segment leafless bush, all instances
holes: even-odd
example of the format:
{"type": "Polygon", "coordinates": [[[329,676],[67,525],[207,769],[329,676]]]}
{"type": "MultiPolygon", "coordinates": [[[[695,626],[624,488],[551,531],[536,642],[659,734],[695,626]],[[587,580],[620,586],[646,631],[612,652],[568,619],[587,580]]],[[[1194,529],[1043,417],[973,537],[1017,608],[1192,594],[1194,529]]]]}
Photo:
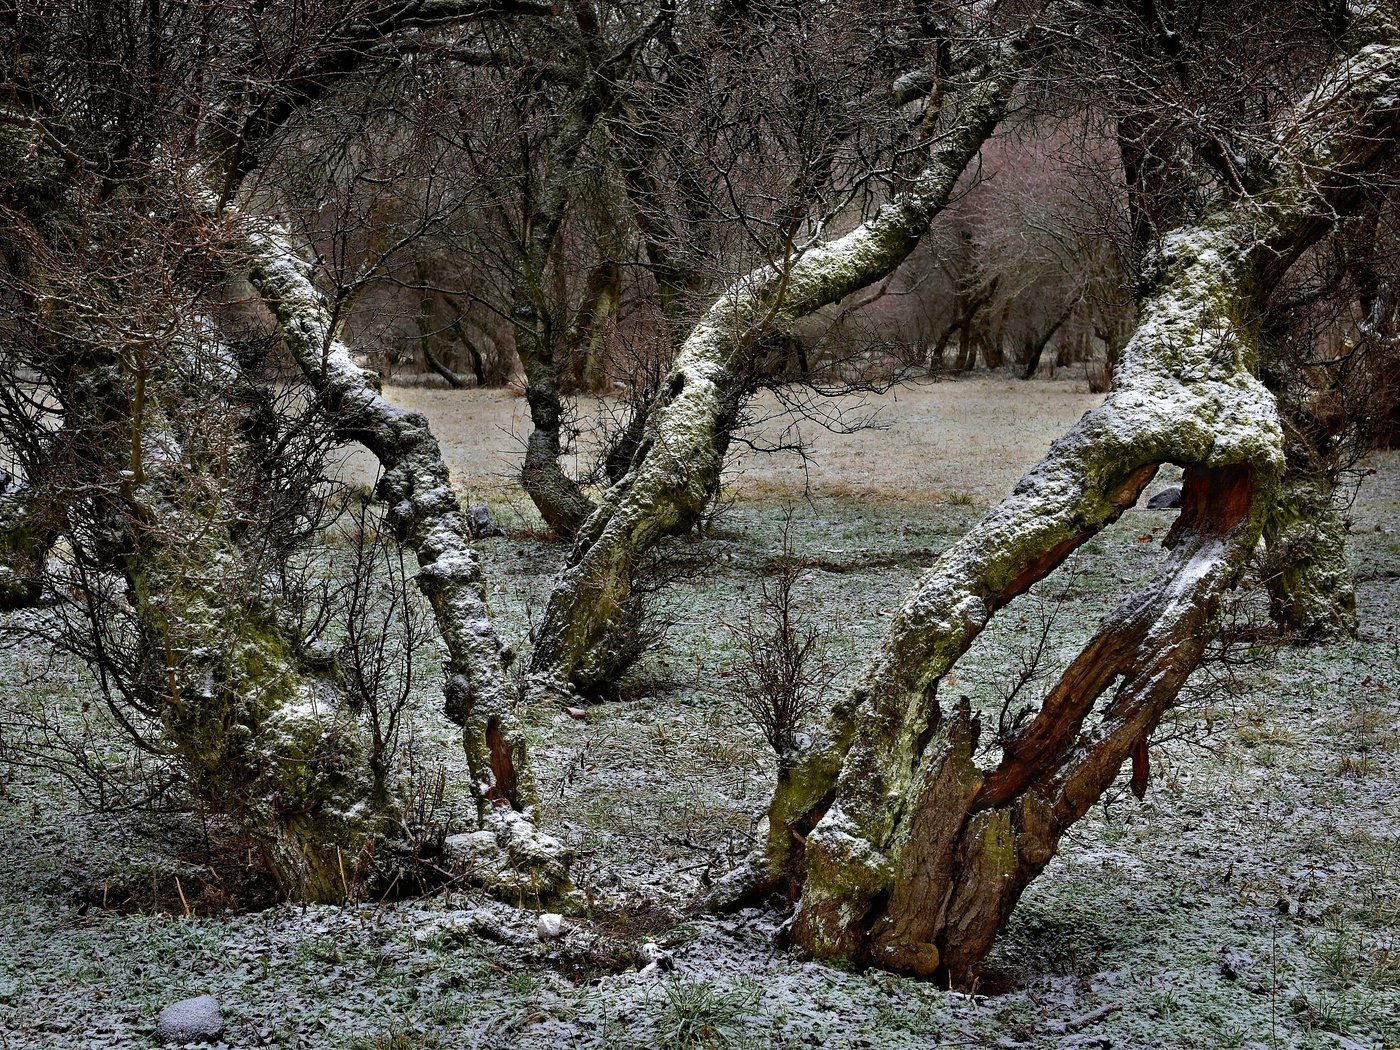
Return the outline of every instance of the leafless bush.
{"type": "Polygon", "coordinates": [[[805,565],[794,554],[791,541],[792,513],[787,514],[781,531],[781,550],[771,575],[761,578],[758,604],[742,620],[724,622],[739,654],[725,674],[724,693],[744,707],[778,757],[780,765],[792,762],[799,747],[802,727],[807,724],[833,677],[833,671],[822,659],[823,633],[794,591],[805,565]]]}
{"type": "Polygon", "coordinates": [[[335,658],[349,705],[363,717],[368,733],[370,752],[369,760],[377,799],[388,801],[398,760],[414,758],[413,748],[404,748],[407,714],[416,679],[417,658],[431,640],[431,618],[413,584],[404,549],[388,534],[381,514],[364,501],[347,510],[345,528],[348,550],[340,590],[337,620],[343,636],[335,658]]]}

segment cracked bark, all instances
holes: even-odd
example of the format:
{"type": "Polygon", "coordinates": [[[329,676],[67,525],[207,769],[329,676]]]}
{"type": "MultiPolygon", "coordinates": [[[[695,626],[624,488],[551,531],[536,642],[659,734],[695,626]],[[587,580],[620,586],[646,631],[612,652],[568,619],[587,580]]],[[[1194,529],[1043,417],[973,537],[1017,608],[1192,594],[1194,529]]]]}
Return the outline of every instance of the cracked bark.
{"type": "Polygon", "coordinates": [[[784,886],[799,901],[787,931],[792,942],[813,957],[861,962],[969,986],[1025,887],[1055,855],[1061,837],[1133,760],[1135,791],[1146,787],[1146,741],[1202,655],[1220,596],[1237,578],[1279,496],[1285,469],[1284,437],[1275,399],[1255,376],[1260,311],[1289,262],[1327,231],[1336,214],[1355,204],[1357,180],[1392,150],[1397,130],[1393,86],[1400,77],[1400,31],[1389,13],[1373,9],[1357,26],[1348,56],[1279,127],[1275,172],[1256,194],[1229,201],[1166,238],[1151,263],[1152,284],[1106,401],[1063,436],[1006,499],[943,556],[906,599],[873,666],[837,707],[820,742],[782,777],[771,807],[767,847],[722,887],[717,903],[784,886]],[[1114,609],[1046,697],[1038,713],[1003,744],[999,760],[988,768],[977,764],[977,724],[967,706],[945,711],[938,698],[940,683],[996,612],[1062,563],[1068,554],[1133,504],[1161,463],[1184,467],[1183,508],[1168,538],[1170,551],[1152,584],[1114,609]]]}

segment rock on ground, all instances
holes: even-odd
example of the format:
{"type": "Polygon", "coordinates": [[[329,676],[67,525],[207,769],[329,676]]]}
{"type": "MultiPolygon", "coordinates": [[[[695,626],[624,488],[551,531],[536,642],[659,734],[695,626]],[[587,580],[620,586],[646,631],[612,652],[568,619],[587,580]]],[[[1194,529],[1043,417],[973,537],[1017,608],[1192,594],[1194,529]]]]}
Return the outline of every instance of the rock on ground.
{"type": "Polygon", "coordinates": [[[222,1037],[225,1025],[218,1001],[211,995],[207,994],[174,1003],[167,1007],[158,1015],[155,1034],[157,1041],[166,1044],[181,1044],[216,1041],[222,1037]]]}
{"type": "Polygon", "coordinates": [[[1155,510],[1180,508],[1182,499],[1182,491],[1180,487],[1174,486],[1163,490],[1149,499],[1147,507],[1155,510]]]}

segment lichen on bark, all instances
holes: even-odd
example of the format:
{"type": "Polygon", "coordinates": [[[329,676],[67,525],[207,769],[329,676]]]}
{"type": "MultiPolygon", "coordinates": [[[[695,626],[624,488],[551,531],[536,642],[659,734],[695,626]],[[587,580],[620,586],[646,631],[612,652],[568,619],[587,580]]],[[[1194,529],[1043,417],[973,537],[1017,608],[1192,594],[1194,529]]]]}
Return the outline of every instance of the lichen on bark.
{"type": "Polygon", "coordinates": [[[531,673],[556,685],[590,694],[606,690],[621,671],[632,648],[619,636],[636,617],[635,582],[643,559],[663,537],[681,534],[692,528],[716,493],[732,426],[754,382],[752,363],[769,341],[787,335],[797,320],[886,276],[905,259],[948,202],[962,173],[1013,101],[1022,75],[1046,26],[1062,16],[1065,5],[1056,5],[1018,37],[986,41],[981,52],[964,60],[956,89],[950,93],[929,160],[908,188],[880,207],[876,215],[842,237],[809,246],[783,263],[756,268],[721,295],[687,336],[650,412],[649,430],[625,476],[605,492],[596,511],[581,525],[571,555],[550,596],[532,655],[531,673]]]}
{"type": "Polygon", "coordinates": [[[1007,497],[937,561],[903,603],[872,666],[774,794],[765,849],[742,869],[748,886],[725,885],[726,902],[782,887],[798,900],[787,934],[806,953],[970,984],[1025,887],[1054,856],[1062,835],[1110,785],[1130,758],[1140,766],[1148,738],[1201,658],[1221,595],[1238,579],[1280,497],[1285,470],[1284,434],[1274,398],[1256,376],[1260,313],[1289,261],[1325,233],[1338,212],[1354,201],[1354,179],[1386,158],[1397,136],[1392,87],[1400,70],[1400,31],[1383,11],[1358,21],[1348,54],[1309,98],[1281,122],[1273,172],[1254,194],[1220,202],[1197,222],[1164,238],[1149,269],[1150,290],[1107,399],[1061,439],[1007,497]],[[1184,467],[1183,506],[1167,541],[1169,552],[1153,583],[1111,612],[1029,719],[1001,742],[999,759],[982,768],[966,707],[947,713],[939,701],[939,685],[992,616],[1130,506],[1163,462],[1184,467]],[[1323,162],[1346,177],[1318,181],[1316,165],[1323,162]]]}

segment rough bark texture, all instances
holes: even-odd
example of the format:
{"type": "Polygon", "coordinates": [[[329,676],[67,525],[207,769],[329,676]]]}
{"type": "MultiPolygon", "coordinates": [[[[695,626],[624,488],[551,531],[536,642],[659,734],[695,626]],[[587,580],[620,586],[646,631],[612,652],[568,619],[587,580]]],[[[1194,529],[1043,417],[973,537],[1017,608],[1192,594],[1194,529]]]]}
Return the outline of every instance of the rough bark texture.
{"type": "Polygon", "coordinates": [[[481,879],[496,888],[538,902],[570,893],[569,856],[558,841],[534,829],[536,788],[524,733],[506,683],[506,652],[491,619],[479,560],[471,546],[468,520],[451,486],[448,470],[425,416],[395,408],[379,394],[377,375],[358,366],[331,329],[328,311],[311,278],[311,270],[285,231],[264,220],[250,232],[250,276],[256,289],[274,306],[284,340],[343,437],[361,443],[377,457],[383,470],[378,492],[402,541],[414,551],[420,566],[417,582],[431,604],[448,653],[445,674],[446,713],[461,729],[483,831],[473,838],[471,859],[481,879]],[[482,850],[488,839],[496,844],[493,851],[482,850]]]}
{"type": "Polygon", "coordinates": [[[1400,32],[1390,16],[1371,10],[1358,25],[1354,51],[1282,126],[1272,178],[1255,195],[1221,205],[1196,225],[1167,236],[1153,260],[1151,288],[1104,405],[1085,416],[978,526],[945,554],[905,601],[866,680],[840,703],[820,743],[783,778],[772,802],[767,850],[723,888],[720,898],[785,885],[800,898],[788,932],[812,956],[857,961],[968,985],[1026,885],[1053,857],[1060,838],[1133,758],[1135,789],[1145,788],[1146,740],[1201,656],[1220,594],[1234,582],[1278,499],[1285,467],[1283,434],[1274,398],[1255,376],[1258,311],[1290,260],[1324,232],[1356,187],[1349,177],[1316,179],[1317,172],[1352,173],[1369,169],[1393,143],[1400,32]],[[977,765],[977,724],[966,707],[946,713],[938,702],[938,685],[997,610],[1051,572],[1068,554],[1130,506],[1165,461],[1186,468],[1182,513],[1167,540],[1171,551],[1152,584],[1111,613],[1028,722],[1005,741],[995,767],[977,765]]]}
{"type": "Polygon", "coordinates": [[[425,416],[395,408],[379,394],[377,375],[357,365],[332,331],[323,298],[313,284],[309,268],[285,234],[266,225],[251,236],[253,285],[274,306],[284,339],[309,382],[315,387],[340,434],[367,447],[383,467],[378,494],[389,507],[392,523],[420,561],[418,583],[432,605],[448,649],[446,693],[448,715],[462,728],[477,797],[482,810],[499,801],[523,811],[533,807],[535,795],[525,741],[505,685],[505,651],[492,623],[478,559],[470,544],[468,521],[451,486],[448,471],[425,416]]]}
{"type": "MultiPolygon", "coordinates": [[[[162,709],[166,729],[198,793],[261,845],[269,869],[288,898],[335,902],[346,897],[361,849],[380,826],[372,801],[365,747],[358,718],[342,708],[340,688],[304,665],[266,596],[261,571],[245,556],[235,536],[239,510],[226,499],[227,485],[200,483],[225,471],[250,471],[239,445],[228,446],[200,427],[200,413],[187,407],[206,403],[201,392],[188,389],[189,377],[152,377],[140,410],[141,442],[122,487],[127,543],[119,559],[148,676],[144,689],[162,709]]],[[[218,353],[204,350],[205,362],[193,371],[217,383],[237,381],[237,365],[210,368],[218,353]]]]}
{"type": "Polygon", "coordinates": [[[838,240],[812,247],[788,265],[760,268],[730,287],[687,336],[650,416],[651,433],[638,449],[629,472],[607,491],[596,511],[583,523],[566,567],[550,597],[534,650],[532,673],[588,694],[598,691],[616,677],[631,652],[627,628],[636,615],[633,587],[638,561],[664,537],[683,533],[692,527],[716,492],[731,424],[751,382],[751,360],[771,340],[783,337],[797,320],[884,277],[903,261],[948,201],[957,180],[1001,118],[1014,95],[1036,32],[988,48],[986,59],[972,68],[949,111],[931,158],[909,189],[881,208],[876,216],[838,240]]]}
{"type": "Polygon", "coordinates": [[[1290,465],[1278,502],[1265,522],[1264,535],[1267,546],[1265,581],[1270,597],[1271,618],[1279,625],[1306,641],[1322,640],[1340,635],[1354,636],[1358,629],[1355,589],[1347,558],[1344,527],[1336,500],[1336,486],[1327,476],[1290,465]]]}

